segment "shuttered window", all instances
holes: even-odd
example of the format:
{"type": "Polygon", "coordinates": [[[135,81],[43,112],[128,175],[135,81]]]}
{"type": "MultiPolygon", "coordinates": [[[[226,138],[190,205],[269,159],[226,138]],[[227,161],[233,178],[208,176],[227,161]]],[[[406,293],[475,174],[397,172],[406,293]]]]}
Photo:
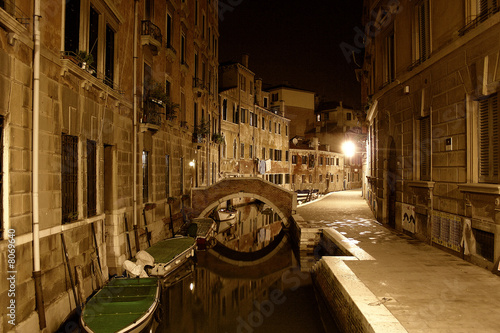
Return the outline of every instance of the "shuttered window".
{"type": "Polygon", "coordinates": [[[78,183],[78,137],[62,134],[62,141],[61,165],[62,207],[62,222],[67,223],[78,219],[78,206],[77,195],[78,191],[77,187],[78,183]]]}
{"type": "Polygon", "coordinates": [[[428,59],[430,52],[430,36],[429,13],[429,0],[424,0],[419,3],[416,7],[416,15],[417,33],[418,31],[417,40],[418,38],[416,48],[417,48],[416,59],[420,63],[428,59]]]}
{"type": "Polygon", "coordinates": [[[87,217],[95,216],[97,214],[96,205],[97,194],[96,185],[97,181],[96,158],[96,141],[87,140],[87,217]]]}
{"type": "Polygon", "coordinates": [[[479,129],[479,181],[487,183],[499,183],[500,151],[500,119],[498,103],[498,94],[496,93],[480,101],[479,104],[479,117],[478,121],[479,129]]]}
{"type": "Polygon", "coordinates": [[[488,18],[491,14],[497,12],[498,10],[498,1],[496,0],[478,0],[478,14],[480,22],[482,22],[488,18]]]}
{"type": "Polygon", "coordinates": [[[420,122],[420,180],[430,181],[431,159],[431,146],[430,123],[430,117],[428,116],[421,119],[420,122]]]}

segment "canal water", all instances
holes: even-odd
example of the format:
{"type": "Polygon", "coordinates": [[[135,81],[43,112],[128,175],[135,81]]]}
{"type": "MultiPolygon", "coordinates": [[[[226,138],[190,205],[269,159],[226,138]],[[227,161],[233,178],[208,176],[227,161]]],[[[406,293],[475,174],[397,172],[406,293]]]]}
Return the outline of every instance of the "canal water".
{"type": "MultiPolygon", "coordinates": [[[[168,280],[168,288],[164,288],[161,303],[161,321],[155,332],[159,333],[168,332],[252,333],[283,332],[339,332],[332,327],[330,318],[322,319],[310,274],[300,270],[289,243],[285,238],[281,247],[263,260],[254,263],[246,261],[241,267],[220,259],[207,252],[198,252],[196,262],[189,263],[168,280]]],[[[261,204],[246,204],[235,209],[239,212],[233,226],[225,229],[217,238],[222,243],[233,251],[251,252],[261,250],[272,241],[279,232],[279,216],[261,204]]]]}

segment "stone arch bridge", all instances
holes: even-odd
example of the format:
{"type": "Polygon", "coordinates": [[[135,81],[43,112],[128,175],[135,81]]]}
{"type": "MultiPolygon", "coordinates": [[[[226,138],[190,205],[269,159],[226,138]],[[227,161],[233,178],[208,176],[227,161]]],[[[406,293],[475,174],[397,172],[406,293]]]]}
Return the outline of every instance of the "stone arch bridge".
{"type": "Polygon", "coordinates": [[[254,177],[246,177],[242,178],[226,178],[208,187],[202,188],[196,188],[192,190],[192,207],[195,216],[204,217],[211,211],[221,203],[234,198],[241,198],[248,197],[257,199],[269,205],[274,211],[278,213],[286,228],[288,227],[292,215],[297,205],[296,193],[273,184],[260,178],[254,177]]]}

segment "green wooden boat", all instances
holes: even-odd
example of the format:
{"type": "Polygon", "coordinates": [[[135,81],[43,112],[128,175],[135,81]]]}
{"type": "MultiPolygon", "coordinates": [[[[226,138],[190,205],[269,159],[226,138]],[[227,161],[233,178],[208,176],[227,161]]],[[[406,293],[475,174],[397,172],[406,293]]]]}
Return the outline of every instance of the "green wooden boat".
{"type": "Polygon", "coordinates": [[[81,316],[81,320],[82,326],[86,332],[102,333],[118,332],[122,333],[129,332],[140,332],[147,328],[151,325],[155,312],[159,304],[160,294],[160,286],[157,278],[116,278],[111,280],[87,302],[83,309],[81,316]]]}

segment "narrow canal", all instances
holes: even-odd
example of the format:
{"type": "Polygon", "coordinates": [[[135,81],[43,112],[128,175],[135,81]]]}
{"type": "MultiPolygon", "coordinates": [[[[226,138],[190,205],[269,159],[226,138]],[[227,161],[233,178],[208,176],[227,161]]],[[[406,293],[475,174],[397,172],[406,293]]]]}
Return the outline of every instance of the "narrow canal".
{"type": "MultiPolygon", "coordinates": [[[[164,288],[161,303],[162,308],[160,325],[154,332],[208,332],[213,333],[224,332],[339,332],[332,327],[330,318],[326,315],[321,316],[310,274],[300,271],[286,236],[279,249],[254,262],[246,262],[239,266],[220,259],[205,251],[198,252],[196,262],[188,263],[167,281],[168,288],[164,288]]],[[[218,241],[232,251],[251,252],[260,252],[280,234],[281,224],[278,214],[261,204],[244,204],[237,208],[236,218],[231,225],[225,225],[217,237],[218,241]]]]}

